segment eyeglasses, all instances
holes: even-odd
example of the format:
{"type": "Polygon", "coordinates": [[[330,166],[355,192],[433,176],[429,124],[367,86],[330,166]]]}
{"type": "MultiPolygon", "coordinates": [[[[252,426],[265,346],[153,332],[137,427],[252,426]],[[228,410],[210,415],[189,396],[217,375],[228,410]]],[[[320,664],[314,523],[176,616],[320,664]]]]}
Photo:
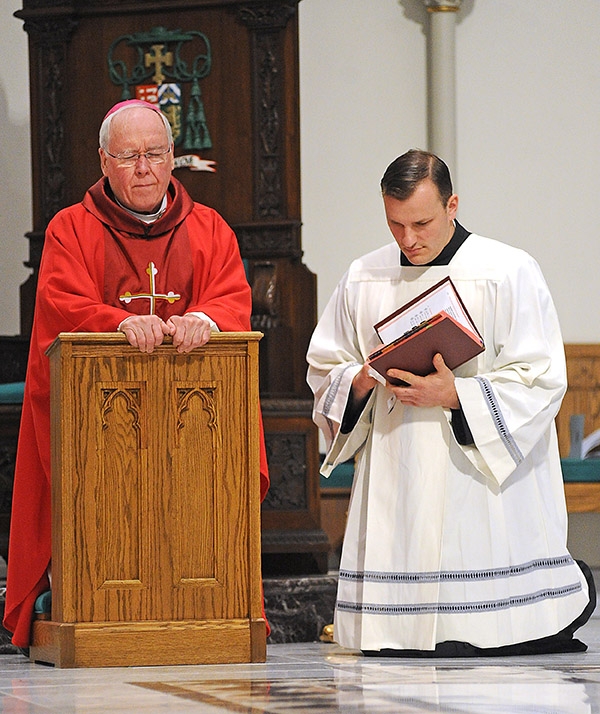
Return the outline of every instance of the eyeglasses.
{"type": "Polygon", "coordinates": [[[140,153],[128,154],[113,154],[106,149],[104,149],[105,153],[117,160],[120,166],[125,167],[132,167],[136,165],[138,161],[143,157],[151,164],[160,164],[165,162],[168,154],[172,151],[170,146],[169,148],[163,151],[152,151],[140,153]]]}

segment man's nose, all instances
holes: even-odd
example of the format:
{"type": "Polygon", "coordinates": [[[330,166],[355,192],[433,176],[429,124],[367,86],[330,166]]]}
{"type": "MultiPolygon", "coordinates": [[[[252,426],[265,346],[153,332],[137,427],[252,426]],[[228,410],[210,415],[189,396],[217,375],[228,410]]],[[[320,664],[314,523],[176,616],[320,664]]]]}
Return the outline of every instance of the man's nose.
{"type": "Polygon", "coordinates": [[[143,173],[147,173],[150,169],[150,164],[145,154],[139,154],[136,161],[135,168],[136,172],[143,173]]]}
{"type": "Polygon", "coordinates": [[[415,245],[417,241],[417,235],[412,229],[408,228],[404,228],[403,233],[401,238],[401,242],[402,246],[409,248],[415,245]]]}

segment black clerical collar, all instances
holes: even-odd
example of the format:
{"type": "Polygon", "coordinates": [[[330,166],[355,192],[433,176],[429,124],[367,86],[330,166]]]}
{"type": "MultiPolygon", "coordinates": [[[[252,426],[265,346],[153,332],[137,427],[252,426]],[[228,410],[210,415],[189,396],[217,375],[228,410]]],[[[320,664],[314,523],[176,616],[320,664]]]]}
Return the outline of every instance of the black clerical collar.
{"type": "MultiPolygon", "coordinates": [[[[451,239],[438,256],[428,263],[423,266],[420,265],[415,267],[438,266],[448,265],[460,247],[471,233],[469,232],[456,221],[454,221],[455,228],[454,233],[451,239]]],[[[406,256],[401,251],[401,266],[413,266],[406,256]]]]}

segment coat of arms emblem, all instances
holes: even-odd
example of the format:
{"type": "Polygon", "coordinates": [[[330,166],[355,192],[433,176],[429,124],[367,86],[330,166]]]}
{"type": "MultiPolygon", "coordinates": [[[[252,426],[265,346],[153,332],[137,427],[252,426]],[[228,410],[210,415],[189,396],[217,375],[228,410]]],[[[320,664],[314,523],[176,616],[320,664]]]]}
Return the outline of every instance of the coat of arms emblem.
{"type": "Polygon", "coordinates": [[[121,100],[136,98],[158,104],[170,123],[175,145],[187,151],[200,151],[212,148],[212,144],[203,104],[200,81],[211,72],[211,50],[209,41],[206,35],[198,31],[169,30],[163,27],[154,27],[150,31],[120,36],[111,43],[108,54],[108,68],[111,81],[122,88],[121,100]],[[189,91],[183,92],[183,86],[189,84],[189,91]],[[187,105],[183,95],[187,94],[187,105]]]}

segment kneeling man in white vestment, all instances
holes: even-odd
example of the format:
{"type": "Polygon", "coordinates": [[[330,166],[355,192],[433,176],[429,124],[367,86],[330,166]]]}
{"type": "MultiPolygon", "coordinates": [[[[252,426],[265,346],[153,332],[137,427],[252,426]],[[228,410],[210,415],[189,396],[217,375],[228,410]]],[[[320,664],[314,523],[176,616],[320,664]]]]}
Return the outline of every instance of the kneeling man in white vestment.
{"type": "Polygon", "coordinates": [[[315,396],[313,417],[328,445],[322,472],[327,476],[339,463],[355,459],[355,473],[341,560],[333,636],[340,645],[374,655],[413,656],[479,656],[584,651],[587,647],[572,634],[588,620],[595,606],[595,587],[588,566],[573,559],[567,549],[567,516],[555,421],[567,385],[563,342],[554,303],[537,262],[524,251],[470,232],[456,221],[458,202],[446,163],[429,153],[411,149],[388,166],[381,183],[385,213],[394,241],[354,261],[337,287],[316,328],[308,352],[308,382],[315,396]],[[432,372],[422,377],[401,369],[401,365],[382,376],[369,365],[368,358],[382,344],[374,325],[449,276],[486,346],[481,353],[451,371],[439,352],[433,358],[432,372]]]}

